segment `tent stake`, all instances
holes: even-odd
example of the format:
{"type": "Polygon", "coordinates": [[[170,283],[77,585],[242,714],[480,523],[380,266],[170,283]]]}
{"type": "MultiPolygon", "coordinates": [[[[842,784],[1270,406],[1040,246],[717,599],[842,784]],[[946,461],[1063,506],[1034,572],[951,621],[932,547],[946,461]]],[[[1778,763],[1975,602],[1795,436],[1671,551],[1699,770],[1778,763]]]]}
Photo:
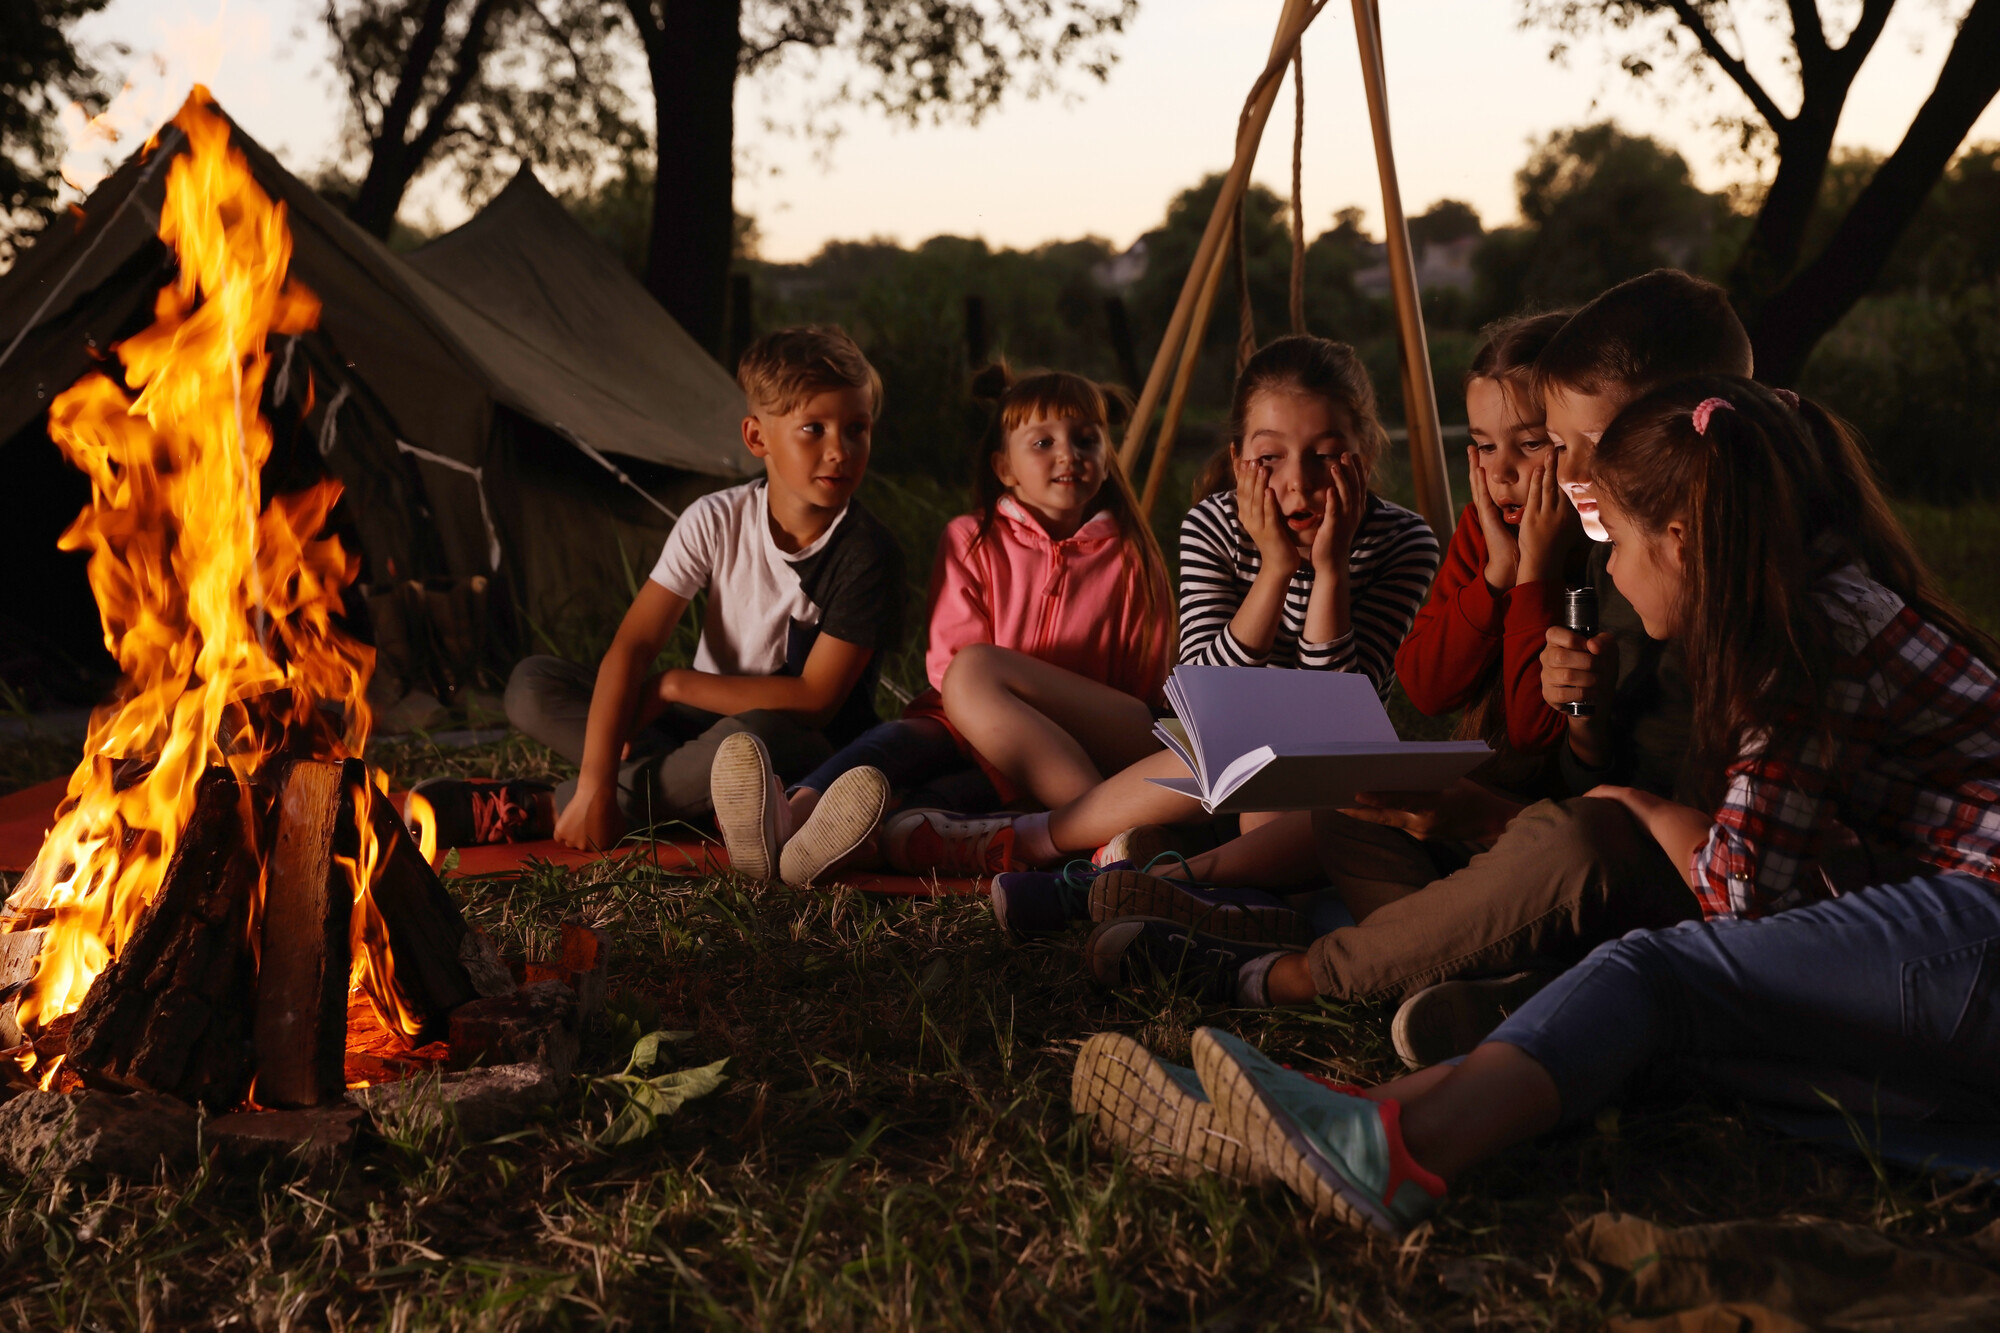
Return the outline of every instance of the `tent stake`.
{"type": "Polygon", "coordinates": [[[1386,83],[1378,11],[1373,0],[1352,0],[1363,76],[1383,195],[1388,262],[1402,354],[1405,408],[1413,483],[1418,509],[1442,541],[1448,541],[1455,525],[1448,485],[1435,387],[1432,375],[1412,252],[1394,161],[1388,119],[1386,83]]]}

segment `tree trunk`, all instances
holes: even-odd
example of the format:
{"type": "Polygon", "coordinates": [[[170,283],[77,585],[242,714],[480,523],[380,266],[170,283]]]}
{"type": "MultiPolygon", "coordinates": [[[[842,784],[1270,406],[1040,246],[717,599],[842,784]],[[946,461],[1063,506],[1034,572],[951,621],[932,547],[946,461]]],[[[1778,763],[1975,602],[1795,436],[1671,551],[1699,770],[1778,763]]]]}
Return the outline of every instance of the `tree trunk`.
{"type": "Polygon", "coordinates": [[[1876,171],[1822,252],[1770,296],[1749,321],[1759,378],[1779,386],[1794,383],[1814,347],[1874,284],[1894,247],[1923,204],[1977,118],[2000,91],[2000,0],[1977,0],[1965,18],[1931,95],[1918,112],[1900,145],[1876,171]]]}
{"type": "Polygon", "coordinates": [[[1844,95],[1829,108],[1803,107],[1787,136],[1771,186],[1729,274],[1728,285],[1734,305],[1746,320],[1754,319],[1797,266],[1802,242],[1823,184],[1844,95]]]}
{"type": "Polygon", "coordinates": [[[646,51],[656,106],[657,167],[646,277],[648,289],[695,340],[713,354],[721,350],[733,236],[733,96],[738,65],[741,0],[627,0],[646,51]]]}
{"type": "Polygon", "coordinates": [[[499,0],[478,0],[454,54],[451,77],[435,103],[426,110],[424,128],[412,139],[410,131],[431,67],[439,59],[450,0],[428,0],[422,21],[408,51],[398,85],[371,145],[369,166],[350,212],[351,219],[375,236],[386,239],[411,181],[424,167],[444,135],[449,119],[464,99],[483,62],[486,42],[499,7],[499,0]]]}

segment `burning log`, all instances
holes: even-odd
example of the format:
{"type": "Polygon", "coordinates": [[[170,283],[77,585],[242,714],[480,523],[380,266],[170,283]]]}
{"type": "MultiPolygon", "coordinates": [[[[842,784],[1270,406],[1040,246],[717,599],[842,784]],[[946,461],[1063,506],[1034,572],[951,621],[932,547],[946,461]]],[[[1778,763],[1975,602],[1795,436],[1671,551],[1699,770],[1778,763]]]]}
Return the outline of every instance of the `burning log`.
{"type": "Polygon", "coordinates": [[[248,948],[255,892],[262,877],[254,826],[244,819],[267,794],[240,784],[228,768],[217,766],[201,778],[195,808],[158,893],[139,918],[134,934],[86,993],[70,1034],[68,1064],[90,1083],[111,1088],[168,1093],[217,1111],[242,1102],[253,1072],[247,1004],[255,982],[255,960],[248,948]]]}
{"type": "MultiPolygon", "coordinates": [[[[378,851],[378,868],[369,885],[368,897],[384,934],[402,1014],[382,1014],[384,1024],[418,1045],[447,1037],[450,1012],[480,997],[460,953],[469,929],[452,898],[416,844],[391,802],[370,795],[367,820],[378,851]]],[[[382,1006],[377,984],[365,983],[379,1010],[382,1006]]]]}
{"type": "Polygon", "coordinates": [[[349,941],[354,899],[352,880],[337,856],[353,857],[358,843],[351,792],[367,781],[360,762],[301,761],[292,765],[279,809],[277,834],[267,881],[253,1025],[257,1103],[272,1107],[308,1107],[339,1100],[343,1093],[347,998],[351,972],[349,941]]]}

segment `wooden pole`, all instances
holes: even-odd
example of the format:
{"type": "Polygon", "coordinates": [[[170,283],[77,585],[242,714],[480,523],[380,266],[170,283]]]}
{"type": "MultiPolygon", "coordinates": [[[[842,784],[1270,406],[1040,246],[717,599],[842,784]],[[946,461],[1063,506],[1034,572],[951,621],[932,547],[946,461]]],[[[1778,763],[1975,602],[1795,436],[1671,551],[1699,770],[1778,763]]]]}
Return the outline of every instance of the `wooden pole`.
{"type": "Polygon", "coordinates": [[[1393,156],[1388,117],[1386,85],[1378,11],[1373,0],[1352,0],[1363,76],[1383,194],[1389,272],[1403,358],[1406,417],[1414,487],[1418,509],[1442,541],[1448,541],[1455,525],[1449,492],[1435,388],[1430,365],[1412,251],[1393,156]]]}
{"type": "Polygon", "coordinates": [[[1211,267],[1199,295],[1190,326],[1188,338],[1168,400],[1140,503],[1140,513],[1149,516],[1168,469],[1179,424],[1206,330],[1227,262],[1224,258],[1234,226],[1233,218],[1218,252],[1219,258],[1211,267]]]}
{"type": "MultiPolygon", "coordinates": [[[[1240,125],[1232,165],[1224,181],[1122,443],[1119,458],[1129,476],[1135,474],[1150,420],[1165,390],[1169,373],[1183,349],[1198,299],[1212,267],[1221,262],[1224,236],[1247,185],[1257,148],[1276,99],[1280,79],[1263,77],[1240,125]]],[[[1319,8],[1310,0],[1284,0],[1272,49],[1272,61],[1287,55],[1319,8]]]]}

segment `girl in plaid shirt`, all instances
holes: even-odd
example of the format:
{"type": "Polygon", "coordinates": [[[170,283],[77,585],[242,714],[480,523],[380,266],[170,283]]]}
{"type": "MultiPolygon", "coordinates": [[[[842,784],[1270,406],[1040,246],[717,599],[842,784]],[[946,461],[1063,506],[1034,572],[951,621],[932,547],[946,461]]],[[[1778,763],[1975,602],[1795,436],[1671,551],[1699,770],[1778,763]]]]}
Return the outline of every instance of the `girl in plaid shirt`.
{"type": "Polygon", "coordinates": [[[1438,1066],[1365,1093],[1313,1084],[1224,1033],[1197,1033],[1195,1059],[1215,1116],[1312,1201],[1351,1220],[1399,1231],[1429,1213],[1456,1172],[1517,1141],[1593,1113],[1649,1065],[1694,1060],[1708,1084],[1821,1109],[1824,1091],[1854,1111],[2000,1121],[2000,687],[1993,646],[1943,597],[1887,508],[1855,439],[1821,408],[1746,380],[1711,378],[1673,384],[1625,408],[1597,446],[1593,480],[1614,550],[1609,571],[1654,636],[1685,645],[1696,709],[1691,776],[1705,780],[1713,803],[1706,811],[1620,787],[1590,793],[1624,803],[1677,863],[1702,903],[1706,919],[1609,942],[1528,1001],[1461,1064],[1438,1066]]]}

